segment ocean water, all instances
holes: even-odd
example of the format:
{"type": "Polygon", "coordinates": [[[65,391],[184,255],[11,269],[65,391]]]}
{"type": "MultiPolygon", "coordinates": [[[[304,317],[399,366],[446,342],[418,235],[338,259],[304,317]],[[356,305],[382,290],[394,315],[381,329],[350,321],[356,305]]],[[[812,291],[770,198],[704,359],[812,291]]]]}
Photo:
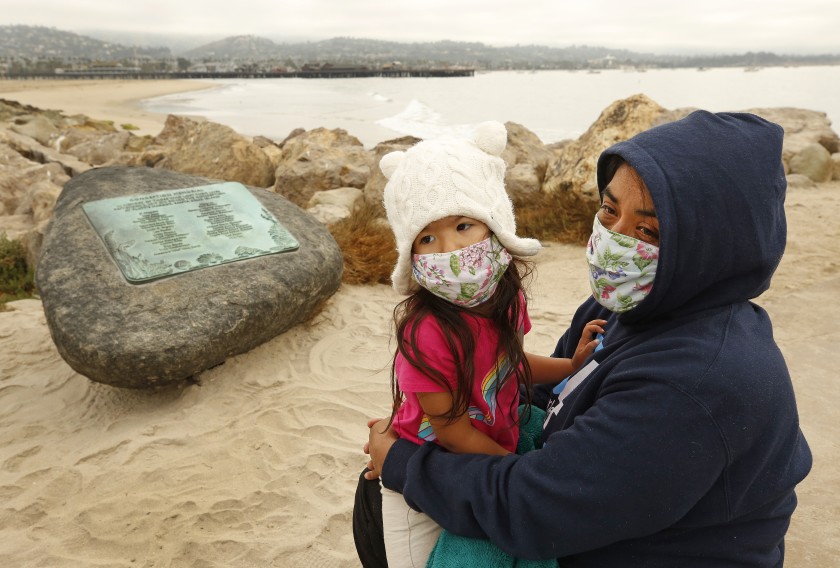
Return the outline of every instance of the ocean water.
{"type": "Polygon", "coordinates": [[[406,135],[428,138],[467,131],[484,120],[514,121],[533,131],[545,144],[579,137],[611,102],[642,92],[667,109],[694,107],[717,112],[763,107],[795,107],[826,112],[836,130],[840,132],[840,66],[809,67],[772,67],[749,71],[744,68],[652,70],[642,71],[606,70],[595,74],[586,71],[488,72],[462,78],[400,78],[215,80],[216,88],[154,98],[142,102],[149,111],[203,117],[250,136],[262,135],[280,141],[296,128],[342,128],[370,147],[382,141],[406,135]]]}

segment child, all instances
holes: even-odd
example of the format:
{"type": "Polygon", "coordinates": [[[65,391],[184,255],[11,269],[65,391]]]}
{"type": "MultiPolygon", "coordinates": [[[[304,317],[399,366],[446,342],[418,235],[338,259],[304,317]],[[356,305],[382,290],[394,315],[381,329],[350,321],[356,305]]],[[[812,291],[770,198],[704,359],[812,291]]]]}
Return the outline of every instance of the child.
{"type": "MultiPolygon", "coordinates": [[[[384,192],[385,209],[396,239],[398,258],[392,277],[394,289],[409,296],[395,308],[397,346],[391,380],[394,408],[390,421],[398,436],[418,443],[435,442],[455,453],[507,454],[515,452],[518,439],[518,412],[520,385],[527,394],[532,384],[558,382],[578,368],[598,344],[593,335],[603,331],[604,319],[588,323],[572,360],[529,355],[523,351],[523,336],[530,328],[521,278],[529,273],[527,264],[518,257],[535,255],[541,246],[538,240],[516,237],[513,207],[504,187],[504,161],[500,158],[508,136],[502,123],[490,122],[479,125],[472,140],[446,140],[424,141],[404,152],[392,152],[383,157],[379,165],[388,180],[384,192]]],[[[441,530],[430,518],[408,507],[401,494],[382,488],[382,505],[386,553],[390,567],[424,566],[441,530]]]]}

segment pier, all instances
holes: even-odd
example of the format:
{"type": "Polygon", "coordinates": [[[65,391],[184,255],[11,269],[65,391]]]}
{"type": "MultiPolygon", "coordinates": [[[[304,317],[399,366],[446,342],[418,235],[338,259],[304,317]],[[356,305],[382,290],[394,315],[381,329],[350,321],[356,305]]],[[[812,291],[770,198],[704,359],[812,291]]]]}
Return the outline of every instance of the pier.
{"type": "Polygon", "coordinates": [[[156,80],[175,79],[267,79],[290,78],[314,78],[319,79],[344,78],[387,77],[401,78],[410,77],[473,77],[476,70],[461,68],[390,68],[376,69],[326,66],[322,68],[306,68],[296,71],[272,71],[250,70],[228,71],[193,71],[161,72],[119,68],[97,68],[81,70],[65,70],[52,73],[38,73],[0,74],[0,78],[9,79],[102,79],[106,78],[123,79],[152,79],[156,80]]]}

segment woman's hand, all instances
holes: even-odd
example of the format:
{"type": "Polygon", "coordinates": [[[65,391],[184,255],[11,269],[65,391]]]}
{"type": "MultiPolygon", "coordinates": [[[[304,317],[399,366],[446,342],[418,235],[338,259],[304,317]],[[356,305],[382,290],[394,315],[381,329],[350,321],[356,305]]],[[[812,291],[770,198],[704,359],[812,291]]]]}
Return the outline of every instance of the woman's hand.
{"type": "Polygon", "coordinates": [[[601,319],[589,321],[584,328],[580,339],[572,359],[572,367],[576,370],[581,366],[587,357],[593,353],[600,341],[594,338],[599,333],[604,334],[604,326],[608,321],[601,319]]]}
{"type": "Polygon", "coordinates": [[[368,471],[364,475],[367,480],[374,480],[380,478],[381,470],[389,450],[398,437],[392,428],[388,426],[388,419],[375,418],[368,421],[367,425],[369,429],[369,439],[363,449],[365,453],[370,455],[370,459],[367,465],[368,471]]]}

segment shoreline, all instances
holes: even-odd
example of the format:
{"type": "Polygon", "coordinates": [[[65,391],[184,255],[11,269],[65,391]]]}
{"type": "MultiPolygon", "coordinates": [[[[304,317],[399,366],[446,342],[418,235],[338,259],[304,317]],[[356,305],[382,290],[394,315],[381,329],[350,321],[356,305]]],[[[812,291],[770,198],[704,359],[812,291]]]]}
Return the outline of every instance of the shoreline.
{"type": "Polygon", "coordinates": [[[66,115],[82,114],[97,120],[110,120],[119,130],[122,124],[130,124],[138,127],[132,132],[138,135],[158,135],[163,128],[167,115],[148,111],[143,108],[141,101],[160,96],[202,90],[217,87],[215,82],[188,79],[150,80],[106,79],[8,79],[0,81],[0,99],[6,99],[40,108],[59,111],[66,115]]]}

